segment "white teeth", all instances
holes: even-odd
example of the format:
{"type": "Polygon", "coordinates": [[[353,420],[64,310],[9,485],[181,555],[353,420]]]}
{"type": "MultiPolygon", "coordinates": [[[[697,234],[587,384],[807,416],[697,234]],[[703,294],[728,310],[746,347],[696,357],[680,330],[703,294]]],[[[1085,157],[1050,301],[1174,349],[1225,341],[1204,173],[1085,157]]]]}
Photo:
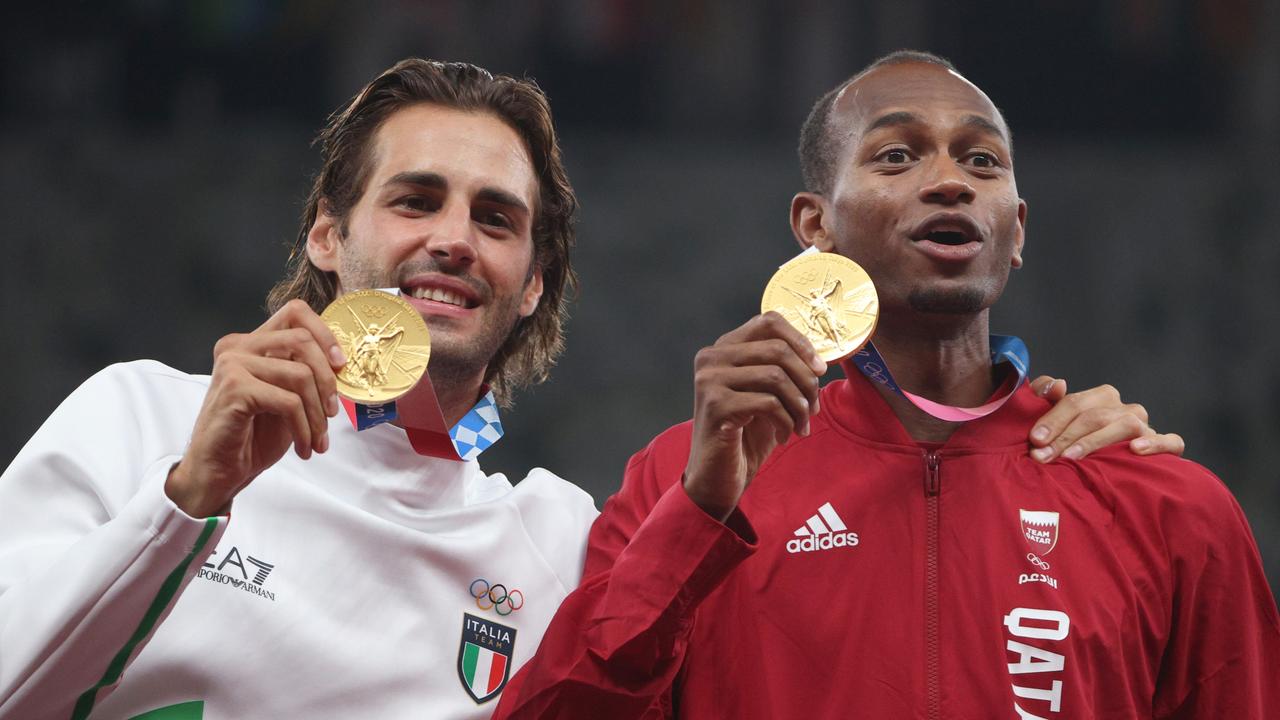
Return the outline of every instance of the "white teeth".
{"type": "Polygon", "coordinates": [[[419,299],[427,299],[461,307],[465,307],[465,299],[460,295],[453,292],[437,288],[414,287],[412,291],[412,297],[419,299]]]}

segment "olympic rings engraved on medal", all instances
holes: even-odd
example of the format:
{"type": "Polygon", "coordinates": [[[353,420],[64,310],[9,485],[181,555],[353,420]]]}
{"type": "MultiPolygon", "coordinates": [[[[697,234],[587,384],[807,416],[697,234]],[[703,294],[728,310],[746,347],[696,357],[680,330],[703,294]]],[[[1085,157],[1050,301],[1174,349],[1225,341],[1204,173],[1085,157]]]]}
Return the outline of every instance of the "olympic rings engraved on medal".
{"type": "Polygon", "coordinates": [[[1033,553],[1028,553],[1027,556],[1028,561],[1044,570],[1049,570],[1051,566],[1047,561],[1045,561],[1033,553]]]}
{"type": "Polygon", "coordinates": [[[482,610],[494,609],[499,615],[506,616],[517,610],[521,609],[524,603],[524,597],[522,591],[515,589],[508,590],[505,585],[498,583],[490,584],[486,579],[478,578],[471,583],[469,590],[478,607],[482,610]],[[478,584],[482,587],[477,589],[478,584]]]}

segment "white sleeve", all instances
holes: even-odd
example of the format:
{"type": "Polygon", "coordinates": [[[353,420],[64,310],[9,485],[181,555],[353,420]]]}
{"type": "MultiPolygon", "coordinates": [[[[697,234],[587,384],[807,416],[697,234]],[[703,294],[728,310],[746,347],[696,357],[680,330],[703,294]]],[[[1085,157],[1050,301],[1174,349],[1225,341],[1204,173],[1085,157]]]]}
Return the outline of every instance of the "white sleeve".
{"type": "Polygon", "coordinates": [[[205,385],[156,363],[141,362],[109,367],[78,388],[41,427],[0,478],[0,718],[82,717],[113,688],[218,541],[228,518],[193,519],[177,508],[162,491],[169,470],[184,450],[205,385]]]}

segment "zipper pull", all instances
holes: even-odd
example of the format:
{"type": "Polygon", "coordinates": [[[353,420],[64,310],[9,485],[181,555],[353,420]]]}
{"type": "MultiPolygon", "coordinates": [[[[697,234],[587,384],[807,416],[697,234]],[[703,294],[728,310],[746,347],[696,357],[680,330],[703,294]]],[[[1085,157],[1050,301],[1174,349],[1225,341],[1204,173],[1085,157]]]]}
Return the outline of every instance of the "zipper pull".
{"type": "Polygon", "coordinates": [[[935,452],[931,451],[925,454],[926,466],[925,491],[927,496],[937,496],[940,492],[940,456],[935,452]]]}

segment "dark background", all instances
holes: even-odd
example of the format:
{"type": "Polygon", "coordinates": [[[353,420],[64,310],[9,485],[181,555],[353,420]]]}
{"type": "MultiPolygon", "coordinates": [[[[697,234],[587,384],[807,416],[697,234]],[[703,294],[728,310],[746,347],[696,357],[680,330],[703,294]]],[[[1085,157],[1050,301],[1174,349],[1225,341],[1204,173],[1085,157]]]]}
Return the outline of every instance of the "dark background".
{"type": "Polygon", "coordinates": [[[1280,269],[1280,53],[1278,4],[1230,0],[993,1],[967,6],[939,0],[637,2],[572,0],[354,3],[250,0],[137,1],[42,8],[32,4],[8,18],[0,53],[0,215],[4,219],[0,335],[8,412],[0,430],[0,463],[5,464],[59,401],[91,373],[111,362],[149,356],[189,372],[207,372],[215,338],[259,324],[265,292],[281,272],[317,155],[308,143],[329,112],[390,63],[409,55],[475,62],[496,71],[535,77],[552,99],[571,176],[582,204],[576,264],[583,279],[565,354],[551,382],[520,397],[503,441],[485,456],[485,468],[519,479],[531,465],[546,465],[604,500],[616,488],[626,456],[691,410],[691,355],[757,310],[760,290],[775,266],[796,252],[787,224],[788,202],[800,183],[793,149],[799,126],[817,96],[879,55],[905,45],[945,54],[1002,107],[1017,136],[1019,187],[1031,205],[1025,263],[993,317],[993,329],[1022,335],[1032,349],[1034,370],[1068,378],[1074,390],[1109,381],[1150,409],[1155,427],[1184,434],[1189,456],[1219,473],[1249,513],[1273,586],[1280,578],[1280,497],[1275,449],[1280,420],[1277,273],[1280,269]]]}

